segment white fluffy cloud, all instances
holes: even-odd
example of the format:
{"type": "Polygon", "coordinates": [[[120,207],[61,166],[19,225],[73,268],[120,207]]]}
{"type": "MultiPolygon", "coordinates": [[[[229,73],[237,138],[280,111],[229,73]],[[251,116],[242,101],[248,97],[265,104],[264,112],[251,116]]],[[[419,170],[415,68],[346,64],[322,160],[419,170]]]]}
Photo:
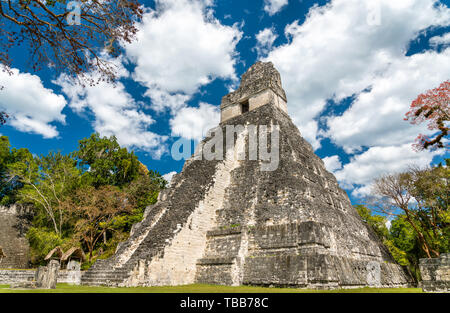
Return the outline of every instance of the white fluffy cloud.
{"type": "MultiPolygon", "coordinates": [[[[432,0],[401,0],[397,1],[385,0],[378,1],[379,6],[374,8],[371,0],[334,0],[325,6],[312,8],[303,24],[296,21],[285,28],[285,35],[291,39],[288,43],[272,50],[267,59],[273,62],[280,71],[289,102],[288,107],[291,115],[303,134],[317,149],[321,144],[317,137],[319,130],[316,120],[325,107],[328,99],[341,100],[363,91],[387,74],[396,74],[391,67],[392,62],[398,64],[397,71],[403,71],[400,65],[409,66],[408,62],[403,62],[409,42],[415,38],[420,32],[432,26],[450,24],[450,9],[432,0]],[[379,13],[378,19],[372,17],[379,13]]],[[[420,73],[425,73],[427,78],[432,77],[433,69],[419,68],[420,73]]],[[[410,99],[416,89],[408,83],[401,91],[411,89],[410,99]]],[[[398,96],[392,93],[393,99],[398,96]]]]}
{"type": "Polygon", "coordinates": [[[278,37],[273,28],[267,28],[263,30],[262,30],[255,36],[257,41],[256,52],[257,50],[258,57],[262,57],[267,55],[270,50],[271,50],[276,39],[278,37]]]}
{"type": "Polygon", "coordinates": [[[286,6],[288,4],[288,0],[265,0],[264,10],[270,15],[273,15],[277,13],[282,10],[282,8],[286,6]]]}
{"type": "Polygon", "coordinates": [[[430,39],[430,43],[431,45],[437,47],[435,46],[443,45],[447,46],[450,45],[450,33],[447,33],[441,36],[435,36],[430,39]]]}
{"type": "Polygon", "coordinates": [[[11,117],[7,123],[20,131],[39,134],[46,138],[52,138],[58,136],[57,126],[50,124],[54,122],[65,123],[65,115],[62,114],[62,110],[66,105],[66,101],[62,95],[57,95],[51,90],[44,87],[39,77],[28,73],[22,73],[16,69],[12,69],[12,76],[0,69],[0,85],[2,88],[0,91],[0,108],[6,111],[11,117]]]}
{"type": "Polygon", "coordinates": [[[342,147],[348,152],[354,152],[363,147],[400,145],[413,142],[419,133],[430,133],[425,124],[421,127],[409,123],[403,120],[411,102],[421,93],[439,86],[444,81],[450,77],[450,48],[440,53],[429,51],[422,54],[416,54],[412,56],[394,60],[383,74],[373,78],[370,91],[361,93],[347,111],[342,115],[329,118],[328,122],[329,130],[327,134],[335,143],[342,147]]]}
{"type": "Polygon", "coordinates": [[[342,168],[342,164],[339,158],[339,156],[335,155],[334,156],[328,157],[326,157],[322,159],[325,165],[325,167],[329,172],[333,172],[333,173],[337,170],[341,169],[342,168]]]}
{"type": "Polygon", "coordinates": [[[371,184],[374,179],[386,174],[391,174],[407,170],[409,166],[414,165],[421,167],[429,165],[434,156],[444,152],[433,152],[427,151],[417,152],[413,150],[411,144],[404,144],[396,146],[373,147],[363,153],[352,158],[351,162],[343,166],[343,168],[335,172],[336,177],[344,188],[351,189],[355,188],[352,194],[357,197],[366,195],[370,192],[371,184]]]}
{"type": "Polygon", "coordinates": [[[125,46],[127,56],[136,66],[133,76],[136,81],[147,87],[146,95],[152,99],[152,108],[159,111],[169,108],[175,111],[183,107],[185,102],[202,86],[217,78],[230,79],[236,79],[234,67],[236,52],[235,48],[242,35],[237,26],[224,26],[214,17],[209,7],[213,1],[187,0],[158,0],[155,10],[150,10],[145,14],[137,35],[137,41],[125,46]]]}
{"type": "MultiPolygon", "coordinates": [[[[127,147],[140,149],[151,153],[154,158],[159,158],[168,148],[163,144],[167,138],[154,133],[147,129],[155,122],[151,116],[142,111],[141,105],[135,101],[133,97],[126,91],[124,85],[119,82],[115,85],[105,82],[101,82],[97,85],[83,87],[68,79],[64,76],[60,76],[56,83],[61,86],[63,91],[70,100],[69,106],[76,112],[81,113],[86,111],[94,116],[93,126],[96,132],[103,136],[108,136],[115,135],[120,144],[127,147]]],[[[123,69],[120,69],[122,78],[128,75],[123,69]]]]}
{"type": "Polygon", "coordinates": [[[187,107],[183,108],[177,112],[177,113],[170,121],[173,136],[178,136],[190,140],[196,140],[198,141],[202,139],[208,130],[218,125],[220,118],[219,107],[204,103],[200,103],[199,108],[187,107]]]}
{"type": "MultiPolygon", "coordinates": [[[[397,1],[383,0],[333,0],[326,5],[312,7],[303,24],[296,21],[286,26],[285,34],[289,42],[273,49],[264,60],[271,60],[281,73],[288,100],[288,108],[293,119],[305,138],[317,149],[322,138],[327,137],[352,156],[351,161],[342,167],[336,155],[323,159],[328,169],[335,172],[342,185],[350,189],[355,188],[354,195],[363,195],[369,191],[371,181],[383,173],[405,170],[409,164],[428,165],[435,154],[428,152],[415,153],[411,148],[412,143],[419,133],[427,133],[426,127],[413,126],[403,120],[410,103],[419,94],[437,86],[450,76],[450,49],[438,51],[431,50],[410,56],[406,55],[410,43],[420,34],[432,27],[450,26],[450,9],[436,0],[401,0],[397,1]],[[355,98],[348,109],[340,116],[322,116],[329,99],[339,103],[350,96],[355,98]],[[319,129],[318,119],[325,122],[327,130],[319,129]],[[364,147],[368,150],[356,156],[364,147]]],[[[431,47],[446,44],[448,40],[448,34],[430,39],[431,47]]]]}
{"type": "Polygon", "coordinates": [[[57,82],[71,101],[69,106],[77,112],[89,111],[95,118],[93,123],[94,129],[102,135],[115,135],[121,144],[151,152],[154,157],[159,157],[168,149],[164,144],[167,138],[149,131],[149,127],[154,123],[153,118],[143,110],[150,108],[160,112],[168,108],[173,116],[170,122],[173,135],[180,136],[191,139],[199,139],[203,128],[218,121],[218,110],[211,105],[201,104],[199,108],[188,108],[186,103],[199,88],[217,78],[237,80],[234,69],[237,43],[242,36],[238,26],[223,26],[213,15],[211,0],[156,0],[156,9],[148,9],[138,27],[137,40],[130,44],[124,44],[127,59],[136,65],[131,75],[122,67],[122,59],[115,60],[121,78],[131,78],[147,88],[145,95],[151,99],[151,105],[139,103],[126,91],[124,86],[120,81],[115,86],[105,83],[92,87],[82,88],[73,84],[64,77],[60,77],[57,82]]]}

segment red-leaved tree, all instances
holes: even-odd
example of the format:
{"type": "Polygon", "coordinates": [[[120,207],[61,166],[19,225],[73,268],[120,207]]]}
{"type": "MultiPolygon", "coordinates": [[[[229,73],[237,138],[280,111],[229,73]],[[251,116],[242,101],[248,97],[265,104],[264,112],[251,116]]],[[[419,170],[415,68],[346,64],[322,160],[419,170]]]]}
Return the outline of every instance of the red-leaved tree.
{"type": "Polygon", "coordinates": [[[430,90],[425,93],[418,96],[416,100],[413,101],[410,107],[410,111],[406,113],[405,120],[417,125],[427,121],[428,123],[428,129],[435,131],[434,136],[431,137],[421,134],[417,137],[414,147],[418,150],[424,150],[428,149],[432,150],[440,148],[448,148],[443,139],[448,135],[449,131],[448,125],[450,120],[450,80],[444,82],[437,88],[430,90]]]}

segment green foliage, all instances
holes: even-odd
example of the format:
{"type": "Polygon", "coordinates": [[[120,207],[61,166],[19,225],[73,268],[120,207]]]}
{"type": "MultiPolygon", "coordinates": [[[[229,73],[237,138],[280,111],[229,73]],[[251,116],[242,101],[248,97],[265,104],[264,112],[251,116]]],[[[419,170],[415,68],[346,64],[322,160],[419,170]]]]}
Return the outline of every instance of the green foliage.
{"type": "Polygon", "coordinates": [[[386,245],[394,259],[397,263],[403,266],[409,266],[410,264],[409,259],[408,261],[407,253],[396,247],[392,240],[385,240],[382,242],[386,245]]]}
{"type": "Polygon", "coordinates": [[[417,234],[409,222],[406,221],[405,216],[399,214],[391,223],[389,240],[394,248],[390,250],[397,262],[402,265],[406,263],[407,266],[416,281],[420,281],[419,259],[427,257],[423,250],[421,249],[420,242],[417,237],[417,234]]]}
{"type": "Polygon", "coordinates": [[[4,176],[6,171],[7,165],[10,161],[11,154],[10,153],[10,143],[8,137],[4,136],[0,136],[0,174],[3,179],[4,176]]]}
{"type": "Polygon", "coordinates": [[[47,156],[36,157],[27,151],[22,153],[21,157],[16,159],[15,162],[8,166],[8,173],[11,177],[15,177],[23,186],[17,193],[17,197],[20,202],[30,204],[35,208],[35,221],[40,222],[34,226],[48,227],[52,228],[61,237],[64,231],[65,225],[68,221],[69,217],[64,210],[61,210],[60,205],[66,196],[72,192],[79,185],[80,177],[80,173],[76,166],[76,161],[70,156],[63,155],[59,153],[50,152],[47,156]]]}
{"type": "Polygon", "coordinates": [[[447,166],[440,165],[426,170],[416,170],[415,172],[413,188],[411,188],[411,195],[417,200],[417,216],[418,224],[428,241],[431,247],[435,250],[441,253],[450,252],[450,213],[449,206],[450,194],[449,190],[450,176],[450,168],[447,166]]]}
{"type": "Polygon", "coordinates": [[[115,224],[116,228],[128,232],[131,230],[132,225],[142,220],[144,214],[145,208],[156,203],[159,191],[164,188],[167,182],[162,178],[160,174],[153,171],[148,171],[142,164],[139,174],[134,181],[124,188],[127,193],[135,204],[135,206],[131,214],[123,216],[119,219],[117,219],[115,224]]]}
{"type": "MultiPolygon", "coordinates": [[[[423,169],[412,167],[405,172],[391,175],[386,175],[378,179],[374,183],[374,196],[371,201],[374,208],[386,214],[397,217],[398,223],[402,223],[401,227],[398,231],[396,238],[401,235],[406,235],[406,231],[411,232],[410,237],[418,241],[418,246],[423,252],[425,258],[437,257],[442,253],[450,251],[449,194],[450,169],[446,160],[447,165],[441,165],[429,168],[423,169]],[[404,222],[409,224],[410,228],[405,227],[404,222]]],[[[407,249],[404,247],[398,247],[401,249],[407,249]]],[[[402,245],[407,243],[403,241],[402,245]]]]}
{"type": "Polygon", "coordinates": [[[95,133],[88,138],[79,141],[79,149],[74,155],[79,159],[79,163],[83,170],[84,179],[90,184],[96,187],[105,185],[122,186],[131,182],[137,177],[139,170],[139,161],[133,152],[128,152],[127,148],[121,148],[114,136],[101,138],[99,134],[95,133]]]}
{"type": "Polygon", "coordinates": [[[102,242],[97,250],[97,254],[99,259],[106,259],[114,255],[116,249],[118,244],[128,239],[129,237],[129,233],[127,232],[114,232],[112,236],[106,243],[102,242]]]}
{"type": "Polygon", "coordinates": [[[417,242],[416,235],[413,229],[409,223],[405,221],[403,217],[399,217],[391,222],[390,234],[390,238],[395,246],[402,250],[406,252],[410,252],[414,250],[417,246],[417,242]]]}
{"type": "Polygon", "coordinates": [[[0,205],[9,205],[17,201],[16,197],[18,189],[20,189],[23,185],[18,181],[17,177],[9,175],[8,171],[8,167],[12,164],[22,159],[27,157],[29,153],[27,149],[10,149],[10,143],[8,137],[2,135],[0,138],[0,205]]]}
{"type": "Polygon", "coordinates": [[[29,240],[31,251],[31,263],[36,264],[44,265],[44,259],[47,254],[53,249],[57,246],[66,247],[69,240],[67,239],[63,239],[57,234],[53,231],[45,228],[31,227],[30,228],[27,233],[27,239],[29,240]]]}
{"type": "Polygon", "coordinates": [[[382,240],[388,237],[389,231],[386,225],[387,221],[388,220],[384,217],[379,215],[372,215],[372,213],[370,209],[362,205],[358,205],[354,206],[358,213],[361,217],[364,222],[371,226],[371,227],[382,240]]]}
{"type": "Polygon", "coordinates": [[[95,249],[98,243],[103,237],[104,241],[107,233],[114,230],[115,221],[119,217],[130,213],[133,209],[134,203],[129,195],[122,191],[118,187],[112,186],[103,186],[97,189],[91,186],[81,188],[61,204],[62,210],[67,211],[76,221],[73,226],[74,232],[73,238],[79,239],[88,250],[89,254],[89,260],[91,260],[95,249]]]}
{"type": "Polygon", "coordinates": [[[32,227],[28,230],[27,237],[31,246],[32,264],[44,264],[44,258],[56,245],[66,250],[73,246],[80,246],[86,251],[91,252],[92,259],[82,265],[85,270],[98,258],[106,258],[112,256],[118,244],[128,238],[132,225],[142,220],[145,208],[156,203],[159,192],[167,183],[159,173],[148,170],[137,158],[134,153],[120,147],[115,137],[107,138],[95,134],[80,141],[78,150],[68,155],[53,151],[46,155],[34,156],[26,149],[11,149],[8,138],[4,136],[0,137],[0,204],[6,205],[17,202],[29,205],[33,208],[32,227]],[[86,240],[89,236],[93,240],[86,240]]]}
{"type": "Polygon", "coordinates": [[[383,216],[374,214],[370,209],[362,205],[356,205],[355,207],[364,222],[368,223],[380,239],[388,249],[395,261],[409,270],[413,277],[418,281],[420,280],[419,259],[427,256],[420,247],[420,244],[415,231],[409,222],[406,221],[405,216],[400,215],[391,220],[391,224],[389,229],[387,228],[386,223],[387,219],[383,216]]]}

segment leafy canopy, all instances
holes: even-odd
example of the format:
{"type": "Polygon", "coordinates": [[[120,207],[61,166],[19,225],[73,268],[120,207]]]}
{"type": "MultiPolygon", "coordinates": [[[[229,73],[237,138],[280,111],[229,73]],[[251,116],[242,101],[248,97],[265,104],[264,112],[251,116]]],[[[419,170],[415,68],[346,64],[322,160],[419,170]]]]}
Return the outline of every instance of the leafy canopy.
{"type": "Polygon", "coordinates": [[[104,258],[112,255],[118,244],[128,238],[132,225],[142,220],[146,208],[156,202],[160,190],[164,188],[167,183],[158,172],[150,171],[139,161],[135,155],[119,145],[115,137],[101,137],[97,133],[80,141],[78,150],[67,155],[57,152],[51,152],[46,155],[36,156],[26,149],[11,149],[8,137],[0,137],[0,178],[1,204],[22,203],[30,207],[33,213],[32,224],[27,233],[27,237],[30,243],[33,264],[42,264],[45,255],[52,249],[59,245],[65,250],[75,245],[89,252],[89,260],[83,267],[89,266],[98,257],[104,258]]]}
{"type": "Polygon", "coordinates": [[[21,157],[14,162],[8,165],[8,173],[9,177],[13,177],[24,186],[17,191],[17,198],[21,203],[30,204],[37,210],[36,220],[42,225],[46,225],[46,221],[50,221],[54,232],[59,236],[62,236],[64,225],[68,220],[67,214],[59,207],[64,198],[74,190],[79,183],[80,173],[76,166],[76,162],[71,156],[63,155],[59,153],[50,152],[47,156],[34,156],[28,151],[21,151],[21,157]]]}
{"type": "Polygon", "coordinates": [[[384,214],[391,216],[402,216],[410,225],[414,231],[421,248],[428,258],[434,257],[438,257],[441,253],[449,251],[450,247],[449,237],[450,233],[449,208],[449,192],[450,172],[447,159],[447,165],[442,165],[430,168],[421,169],[412,167],[407,171],[400,173],[390,175],[386,175],[374,181],[373,195],[368,199],[368,203],[376,210],[384,214]]]}
{"type": "Polygon", "coordinates": [[[78,159],[83,172],[84,177],[88,183],[96,187],[107,185],[122,186],[131,182],[138,176],[140,163],[134,153],[129,151],[125,148],[120,147],[115,136],[101,138],[97,132],[88,138],[83,139],[79,141],[79,146],[78,151],[74,154],[78,159]]]}

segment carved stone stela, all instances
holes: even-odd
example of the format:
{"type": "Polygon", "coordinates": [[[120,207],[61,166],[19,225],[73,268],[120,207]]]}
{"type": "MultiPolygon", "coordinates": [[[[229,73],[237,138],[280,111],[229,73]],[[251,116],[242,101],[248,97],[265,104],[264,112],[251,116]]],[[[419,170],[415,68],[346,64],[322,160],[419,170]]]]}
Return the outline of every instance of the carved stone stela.
{"type": "MultiPolygon", "coordinates": [[[[161,193],[157,204],[146,209],[144,220],[134,226],[129,240],[120,244],[114,256],[106,260],[100,260],[80,279],[84,285],[143,286],[176,285],[198,283],[233,285],[244,284],[325,288],[374,286],[397,287],[408,285],[410,279],[375,235],[361,220],[345,192],[339,186],[334,176],[326,170],[322,161],[314,152],[310,144],[304,140],[288,114],[286,94],[283,89],[280,75],[271,63],[258,62],[244,74],[239,88],[223,98],[221,106],[222,113],[220,127],[225,134],[226,125],[279,125],[279,165],[274,171],[261,171],[261,161],[256,160],[231,158],[210,161],[193,157],[186,162],[181,173],[174,176],[170,187],[161,193]]],[[[233,149],[248,151],[249,140],[238,135],[233,149]]],[[[237,151],[231,150],[226,153],[232,155],[237,151]]],[[[212,138],[205,138],[203,144],[212,138]]]]}

